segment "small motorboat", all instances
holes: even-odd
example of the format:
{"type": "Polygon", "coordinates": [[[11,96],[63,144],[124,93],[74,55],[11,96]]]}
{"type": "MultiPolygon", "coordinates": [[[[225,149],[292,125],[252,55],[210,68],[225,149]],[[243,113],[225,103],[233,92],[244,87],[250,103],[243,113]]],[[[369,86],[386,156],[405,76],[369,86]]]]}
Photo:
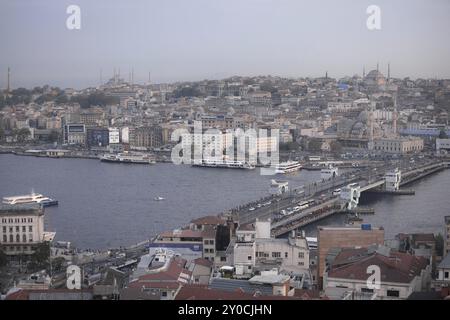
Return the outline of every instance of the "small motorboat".
{"type": "Polygon", "coordinates": [[[156,201],[161,201],[165,199],[165,198],[158,196],[153,199],[156,201]]]}

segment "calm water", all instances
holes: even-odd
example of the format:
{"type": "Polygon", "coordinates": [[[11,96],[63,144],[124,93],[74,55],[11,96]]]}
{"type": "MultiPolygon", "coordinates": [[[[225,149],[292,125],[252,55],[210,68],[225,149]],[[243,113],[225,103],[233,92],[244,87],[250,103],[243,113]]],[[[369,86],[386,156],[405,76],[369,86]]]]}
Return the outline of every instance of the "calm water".
{"type": "MultiPolygon", "coordinates": [[[[46,218],[47,230],[57,231],[57,240],[71,241],[80,248],[106,248],[133,244],[147,239],[159,232],[180,227],[195,218],[210,214],[216,214],[236,206],[269,194],[270,176],[261,176],[258,169],[250,171],[243,170],[198,168],[189,166],[178,166],[171,164],[158,164],[150,166],[102,163],[97,160],[75,159],[55,159],[8,155],[0,155],[0,197],[29,193],[31,189],[59,200],[59,206],[46,208],[46,218]],[[156,196],[165,197],[165,201],[153,201],[156,196]]],[[[399,232],[443,232],[443,217],[450,214],[450,170],[446,170],[407,187],[416,189],[416,196],[371,196],[362,198],[362,204],[373,207],[377,214],[364,216],[365,222],[385,228],[386,238],[391,238],[399,232]]],[[[295,175],[287,175],[282,178],[290,181],[290,186],[295,187],[320,178],[320,171],[302,171],[295,175]]],[[[343,224],[344,216],[333,216],[305,228],[308,235],[315,235],[317,225],[343,224]]]]}
{"type": "MultiPolygon", "coordinates": [[[[59,206],[46,208],[46,218],[47,230],[56,231],[56,239],[73,242],[79,248],[106,248],[133,244],[147,239],[160,232],[179,227],[198,217],[221,212],[269,194],[271,176],[260,176],[259,169],[253,170],[213,169],[169,164],[157,164],[152,166],[103,163],[98,160],[78,159],[56,159],[9,155],[0,155],[0,197],[30,193],[33,187],[34,191],[59,200],[59,206]],[[153,201],[156,196],[164,197],[165,201],[153,201]]],[[[302,171],[295,175],[284,176],[283,179],[289,180],[291,188],[320,179],[320,172],[302,171]]]]}

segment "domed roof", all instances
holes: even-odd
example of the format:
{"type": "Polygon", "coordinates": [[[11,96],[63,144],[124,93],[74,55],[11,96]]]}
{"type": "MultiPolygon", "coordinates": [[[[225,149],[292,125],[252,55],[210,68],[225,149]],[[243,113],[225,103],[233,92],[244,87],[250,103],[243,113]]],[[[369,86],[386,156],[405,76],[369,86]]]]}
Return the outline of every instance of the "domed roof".
{"type": "Polygon", "coordinates": [[[367,79],[375,79],[384,78],[384,75],[380,72],[377,70],[373,70],[369,72],[366,76],[367,79]]]}

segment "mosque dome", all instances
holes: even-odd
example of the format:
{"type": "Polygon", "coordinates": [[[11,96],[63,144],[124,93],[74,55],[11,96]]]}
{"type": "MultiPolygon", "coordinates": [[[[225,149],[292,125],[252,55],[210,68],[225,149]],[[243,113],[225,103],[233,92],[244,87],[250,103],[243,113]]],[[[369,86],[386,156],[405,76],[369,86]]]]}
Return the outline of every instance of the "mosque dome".
{"type": "Polygon", "coordinates": [[[386,84],[386,79],[382,73],[377,70],[371,70],[366,76],[364,80],[368,85],[382,85],[386,84]]]}

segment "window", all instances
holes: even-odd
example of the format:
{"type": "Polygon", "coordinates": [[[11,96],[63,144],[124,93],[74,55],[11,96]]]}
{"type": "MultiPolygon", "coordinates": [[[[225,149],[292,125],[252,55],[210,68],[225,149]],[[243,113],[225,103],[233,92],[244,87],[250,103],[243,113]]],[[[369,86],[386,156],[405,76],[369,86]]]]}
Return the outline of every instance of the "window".
{"type": "Polygon", "coordinates": [[[16,228],[16,232],[19,232],[20,231],[20,227],[18,226],[16,226],[15,230],[16,228]]]}
{"type": "Polygon", "coordinates": [[[29,242],[33,242],[33,235],[31,234],[29,234],[29,242]]]}
{"type": "Polygon", "coordinates": [[[14,242],[14,238],[12,234],[10,234],[10,241],[9,242],[13,243],[14,242]]]}
{"type": "Polygon", "coordinates": [[[375,291],[373,289],[365,288],[361,288],[361,292],[366,293],[372,293],[375,291]]]}
{"type": "Polygon", "coordinates": [[[299,252],[298,255],[299,258],[303,259],[304,257],[304,252],[299,252]]]}
{"type": "Polygon", "coordinates": [[[288,252],[285,252],[285,258],[288,258],[288,252]]]}
{"type": "Polygon", "coordinates": [[[29,226],[29,232],[33,232],[32,226],[29,226]]]}
{"type": "Polygon", "coordinates": [[[3,226],[3,233],[6,233],[7,231],[7,230],[6,226],[3,226]]]}
{"type": "Polygon", "coordinates": [[[26,226],[22,226],[22,232],[26,232],[26,226]]]}
{"type": "Polygon", "coordinates": [[[304,266],[304,262],[298,262],[299,267],[300,266],[304,266]]]}
{"type": "Polygon", "coordinates": [[[247,266],[247,269],[250,270],[251,270],[252,267],[251,266],[247,266]]]}
{"type": "Polygon", "coordinates": [[[399,297],[399,291],[397,290],[387,290],[387,296],[390,297],[399,297]]]}
{"type": "Polygon", "coordinates": [[[27,239],[26,240],[26,236],[24,233],[22,237],[22,242],[26,243],[27,239]]]}
{"type": "Polygon", "coordinates": [[[18,234],[16,234],[16,242],[20,242],[20,235],[18,234]]]}
{"type": "Polygon", "coordinates": [[[226,260],[226,257],[222,256],[221,258],[220,256],[220,261],[223,262],[227,261],[226,260]]]}
{"type": "Polygon", "coordinates": [[[13,227],[9,227],[9,232],[12,233],[13,231],[13,227]]]}
{"type": "Polygon", "coordinates": [[[272,252],[272,258],[280,258],[281,257],[281,253],[279,252],[272,252]]]}
{"type": "Polygon", "coordinates": [[[449,272],[447,271],[445,272],[444,273],[444,278],[447,279],[449,278],[449,272]]]}
{"type": "Polygon", "coordinates": [[[7,240],[7,236],[5,235],[3,235],[3,242],[5,242],[6,244],[7,240]]]}
{"type": "Polygon", "coordinates": [[[162,291],[161,294],[162,297],[167,297],[167,292],[166,291],[162,291]]]}
{"type": "Polygon", "coordinates": [[[252,256],[249,255],[248,258],[248,260],[252,260],[252,256]]]}

